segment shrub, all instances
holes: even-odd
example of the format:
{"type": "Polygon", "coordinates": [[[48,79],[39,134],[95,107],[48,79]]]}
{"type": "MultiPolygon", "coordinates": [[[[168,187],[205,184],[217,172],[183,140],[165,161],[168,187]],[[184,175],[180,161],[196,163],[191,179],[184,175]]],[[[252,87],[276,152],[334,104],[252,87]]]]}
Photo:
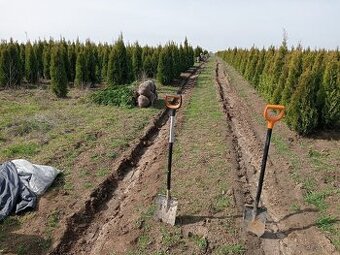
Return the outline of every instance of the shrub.
{"type": "Polygon", "coordinates": [[[113,86],[96,92],[91,95],[91,99],[94,103],[102,105],[106,105],[119,106],[131,108],[135,106],[134,91],[133,87],[131,86],[123,85],[125,86],[113,86]]]}

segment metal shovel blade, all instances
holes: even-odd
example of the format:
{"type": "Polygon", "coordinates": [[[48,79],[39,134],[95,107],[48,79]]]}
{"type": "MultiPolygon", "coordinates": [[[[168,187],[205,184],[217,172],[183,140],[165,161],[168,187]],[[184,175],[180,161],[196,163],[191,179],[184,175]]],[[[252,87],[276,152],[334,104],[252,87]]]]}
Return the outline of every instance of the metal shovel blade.
{"type": "Polygon", "coordinates": [[[245,207],[244,216],[244,220],[246,227],[247,232],[249,232],[253,233],[259,237],[260,237],[264,234],[265,230],[265,226],[267,217],[267,213],[266,209],[262,208],[258,208],[257,210],[257,214],[254,218],[253,211],[254,211],[252,206],[247,206],[245,207]]]}
{"type": "Polygon", "coordinates": [[[178,202],[176,199],[170,198],[164,195],[158,195],[156,198],[156,208],[155,217],[163,222],[167,223],[173,226],[175,225],[177,206],[178,208],[178,202]]]}

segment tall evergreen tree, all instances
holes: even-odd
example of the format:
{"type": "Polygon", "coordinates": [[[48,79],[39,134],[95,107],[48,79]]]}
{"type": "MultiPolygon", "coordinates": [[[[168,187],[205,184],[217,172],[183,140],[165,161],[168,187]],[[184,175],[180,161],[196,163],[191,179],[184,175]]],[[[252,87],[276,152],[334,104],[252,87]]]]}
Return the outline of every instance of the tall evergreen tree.
{"type": "Polygon", "coordinates": [[[280,99],[281,104],[288,106],[290,102],[292,94],[294,93],[298,84],[298,82],[299,78],[302,73],[302,51],[301,46],[297,46],[299,47],[297,49],[293,51],[290,61],[288,74],[283,91],[282,92],[281,101],[280,99]]]}
{"type": "Polygon", "coordinates": [[[255,71],[252,82],[256,89],[257,85],[258,86],[261,74],[262,74],[265,63],[265,54],[266,52],[264,48],[263,48],[259,54],[258,60],[256,64],[255,71]]]}
{"type": "Polygon", "coordinates": [[[84,87],[84,86],[86,83],[87,79],[86,74],[87,70],[86,65],[86,60],[84,50],[81,50],[78,54],[76,62],[76,69],[75,80],[74,82],[76,86],[80,87],[84,87]]]}
{"type": "Polygon", "coordinates": [[[287,59],[283,67],[283,69],[278,80],[277,85],[274,90],[273,94],[271,98],[271,103],[275,104],[279,104],[281,100],[283,90],[284,90],[285,85],[286,81],[289,71],[289,60],[287,59]]]}
{"type": "Polygon", "coordinates": [[[108,83],[111,85],[116,85],[125,84],[129,82],[129,74],[128,61],[126,49],[124,44],[122,35],[121,35],[115,44],[110,54],[108,66],[108,83]]]}
{"type": "Polygon", "coordinates": [[[167,46],[164,46],[160,53],[159,58],[157,73],[157,79],[163,84],[169,84],[172,82],[173,78],[173,72],[172,67],[173,69],[172,57],[172,53],[170,48],[167,44],[167,46]]]}
{"type": "Polygon", "coordinates": [[[288,107],[286,119],[288,125],[299,133],[305,135],[310,134],[318,125],[318,112],[316,108],[316,95],[317,91],[314,84],[315,75],[311,69],[306,69],[304,73],[300,77],[298,86],[292,97],[291,103],[288,107]]]}
{"type": "Polygon", "coordinates": [[[326,68],[323,77],[322,85],[324,98],[324,103],[322,111],[322,121],[325,126],[330,127],[334,126],[340,122],[340,61],[337,57],[336,53],[332,53],[327,61],[326,68]]]}
{"type": "Polygon", "coordinates": [[[141,47],[139,45],[137,41],[134,46],[132,58],[132,65],[134,77],[135,80],[137,80],[141,77],[141,73],[143,68],[142,55],[143,52],[141,47]]]}
{"type": "Polygon", "coordinates": [[[69,69],[67,73],[69,74],[69,81],[73,81],[75,80],[76,68],[76,61],[77,57],[76,52],[76,47],[74,43],[73,43],[69,45],[68,50],[68,57],[69,69]]]}
{"type": "Polygon", "coordinates": [[[6,46],[7,45],[2,45],[2,47],[0,47],[0,86],[3,87],[7,87],[9,78],[8,80],[7,68],[7,64],[9,61],[10,57],[9,52],[6,46]]]}
{"type": "Polygon", "coordinates": [[[44,45],[46,42],[45,43],[39,39],[39,41],[34,44],[34,50],[36,57],[37,64],[38,80],[43,77],[44,73],[43,57],[44,45]]]}
{"type": "Polygon", "coordinates": [[[49,45],[44,47],[43,56],[43,68],[44,78],[49,80],[51,78],[50,73],[51,57],[51,49],[49,45]]]}
{"type": "Polygon", "coordinates": [[[8,87],[10,88],[15,86],[20,85],[22,77],[21,67],[21,63],[19,47],[16,46],[18,45],[11,40],[10,39],[10,43],[4,44],[0,49],[0,82],[0,86],[4,87],[8,87]]]}
{"type": "Polygon", "coordinates": [[[53,92],[59,97],[66,97],[68,92],[68,87],[67,89],[68,82],[65,64],[65,52],[64,54],[65,49],[62,45],[58,45],[53,47],[51,55],[51,66],[50,70],[51,74],[51,87],[53,92]]]}
{"type": "Polygon", "coordinates": [[[102,79],[103,82],[107,82],[107,74],[108,66],[109,56],[109,52],[110,50],[108,46],[104,46],[103,52],[102,63],[101,75],[102,79]]]}
{"type": "Polygon", "coordinates": [[[35,52],[30,42],[29,41],[26,45],[25,50],[25,76],[28,83],[35,84],[38,82],[38,64],[35,52]]]}
{"type": "Polygon", "coordinates": [[[253,78],[255,74],[256,69],[256,65],[258,61],[258,59],[259,51],[253,46],[250,53],[250,59],[248,64],[246,68],[245,74],[245,78],[249,81],[252,82],[253,78]]]}
{"type": "Polygon", "coordinates": [[[20,49],[20,57],[21,69],[20,67],[21,73],[21,79],[22,81],[25,76],[25,44],[21,43],[19,47],[20,49]]]}
{"type": "Polygon", "coordinates": [[[172,57],[172,65],[173,77],[175,78],[179,76],[181,72],[180,57],[180,55],[178,47],[173,43],[170,46],[172,57]]]}
{"type": "Polygon", "coordinates": [[[154,77],[154,69],[153,67],[152,56],[148,55],[147,57],[146,55],[143,65],[143,69],[147,77],[152,78],[150,77],[154,77]]]}
{"type": "Polygon", "coordinates": [[[286,56],[288,51],[287,46],[286,38],[284,38],[282,43],[279,49],[276,53],[274,57],[274,61],[270,75],[270,82],[268,87],[267,88],[266,93],[266,97],[271,100],[274,91],[276,87],[278,84],[279,79],[282,72],[283,67],[286,61],[286,56]]]}
{"type": "Polygon", "coordinates": [[[132,45],[128,45],[126,48],[127,63],[128,69],[127,67],[128,73],[128,77],[127,81],[129,82],[134,80],[135,79],[134,75],[133,66],[133,57],[134,47],[132,45]]]}
{"type": "Polygon", "coordinates": [[[152,57],[152,69],[153,77],[156,77],[157,73],[159,59],[160,51],[161,50],[157,49],[153,52],[152,57]]]}

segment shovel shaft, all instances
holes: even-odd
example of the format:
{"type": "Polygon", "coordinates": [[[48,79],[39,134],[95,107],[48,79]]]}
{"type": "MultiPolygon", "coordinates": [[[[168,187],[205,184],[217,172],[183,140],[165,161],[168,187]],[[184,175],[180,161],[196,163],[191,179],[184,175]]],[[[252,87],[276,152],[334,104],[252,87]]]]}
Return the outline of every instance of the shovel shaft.
{"type": "Polygon", "coordinates": [[[168,160],[168,164],[167,181],[167,190],[170,191],[171,187],[171,173],[172,161],[172,157],[173,143],[169,143],[168,160]]]}
{"type": "Polygon", "coordinates": [[[168,163],[167,182],[167,190],[170,191],[171,187],[171,177],[172,159],[173,145],[174,141],[175,125],[175,116],[176,110],[174,109],[170,109],[170,129],[169,133],[168,158],[168,163]]]}
{"type": "Polygon", "coordinates": [[[270,142],[272,133],[272,129],[268,127],[267,132],[266,141],[265,143],[264,152],[262,160],[260,173],[259,180],[257,188],[256,197],[254,203],[254,210],[256,213],[258,206],[262,190],[263,183],[266,165],[268,153],[269,151],[270,142]]]}

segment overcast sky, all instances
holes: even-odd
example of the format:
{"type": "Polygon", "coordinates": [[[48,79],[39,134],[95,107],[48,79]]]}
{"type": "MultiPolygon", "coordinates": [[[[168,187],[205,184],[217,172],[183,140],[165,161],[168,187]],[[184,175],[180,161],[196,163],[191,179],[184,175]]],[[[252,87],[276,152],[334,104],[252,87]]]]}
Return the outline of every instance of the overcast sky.
{"type": "Polygon", "coordinates": [[[0,39],[7,39],[12,37],[16,40],[25,41],[26,37],[31,40],[53,37],[58,39],[61,35],[67,39],[73,40],[78,37],[82,40],[89,38],[94,41],[113,42],[122,31],[125,42],[133,42],[137,40],[142,44],[156,45],[171,40],[181,43],[186,35],[193,46],[200,45],[206,49],[214,51],[228,47],[250,47],[254,44],[259,47],[279,44],[282,40],[282,29],[285,28],[288,34],[288,45],[295,45],[300,42],[305,46],[321,48],[335,48],[340,45],[340,0],[240,0],[236,1],[224,0],[143,0],[53,0],[0,0],[0,39]]]}

